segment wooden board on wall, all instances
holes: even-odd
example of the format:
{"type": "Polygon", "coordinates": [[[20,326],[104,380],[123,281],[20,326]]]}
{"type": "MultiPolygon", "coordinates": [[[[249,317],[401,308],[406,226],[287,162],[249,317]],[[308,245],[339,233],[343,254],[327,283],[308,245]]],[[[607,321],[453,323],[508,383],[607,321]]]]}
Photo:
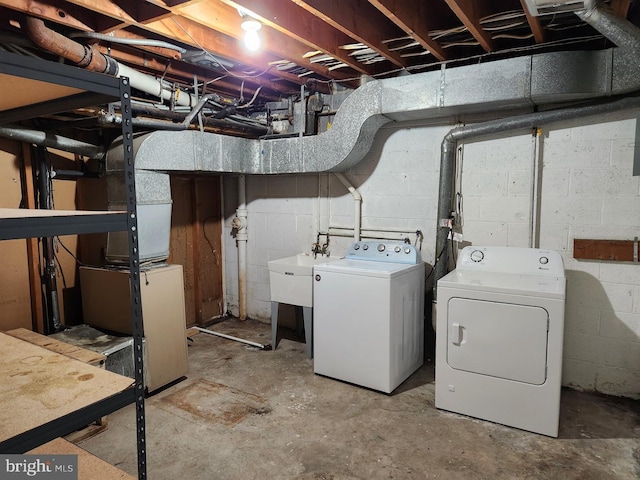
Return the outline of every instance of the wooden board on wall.
{"type": "MultiPolygon", "coordinates": [[[[2,268],[0,275],[0,330],[7,330],[22,327],[32,329],[31,303],[27,251],[26,241],[21,239],[0,242],[0,258],[2,258],[2,268]]],[[[21,144],[7,140],[0,140],[0,208],[19,208],[22,196],[21,192],[20,169],[21,144]]]]}
{"type": "Polygon", "coordinates": [[[184,274],[185,296],[186,324],[191,325],[199,323],[196,316],[195,303],[194,299],[195,291],[193,248],[193,230],[192,179],[171,175],[172,209],[170,244],[170,255],[167,263],[183,265],[184,274]]]}
{"type": "Polygon", "coordinates": [[[219,178],[215,176],[190,176],[172,175],[171,179],[172,199],[173,200],[169,263],[183,265],[185,278],[186,325],[203,324],[223,314],[221,236],[222,228],[220,206],[220,189],[219,178]]]}
{"type": "Polygon", "coordinates": [[[223,314],[222,275],[222,238],[221,201],[219,183],[219,177],[198,177],[195,184],[196,192],[196,216],[199,226],[198,233],[202,240],[198,242],[199,250],[199,276],[201,315],[202,323],[223,314]]]}

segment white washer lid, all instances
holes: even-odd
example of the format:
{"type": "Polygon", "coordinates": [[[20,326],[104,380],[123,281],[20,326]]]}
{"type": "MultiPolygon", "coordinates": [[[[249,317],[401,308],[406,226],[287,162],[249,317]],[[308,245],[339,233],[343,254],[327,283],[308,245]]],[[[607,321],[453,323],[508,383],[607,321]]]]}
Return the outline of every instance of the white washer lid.
{"type": "Polygon", "coordinates": [[[387,278],[391,278],[406,273],[407,271],[424,268],[422,262],[415,264],[405,264],[373,261],[346,259],[346,258],[332,262],[321,264],[314,266],[314,273],[331,272],[357,276],[363,276],[387,278]]]}
{"type": "Polygon", "coordinates": [[[458,268],[445,276],[438,281],[438,288],[443,287],[513,294],[562,299],[565,298],[566,280],[564,276],[560,277],[539,276],[469,270],[458,268]]]}

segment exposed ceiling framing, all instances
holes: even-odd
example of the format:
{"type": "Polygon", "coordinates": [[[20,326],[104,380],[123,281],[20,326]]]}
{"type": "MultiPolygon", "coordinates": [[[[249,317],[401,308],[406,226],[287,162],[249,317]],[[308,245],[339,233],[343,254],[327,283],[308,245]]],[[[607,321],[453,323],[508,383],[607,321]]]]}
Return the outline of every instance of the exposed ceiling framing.
{"type": "MultiPolygon", "coordinates": [[[[101,51],[132,67],[190,88],[197,84],[206,91],[242,98],[259,93],[259,101],[271,101],[299,93],[301,85],[326,94],[336,83],[353,89],[359,85],[363,75],[378,78],[437,69],[443,62],[455,64],[485,62],[493,59],[552,50],[596,49],[608,46],[602,36],[571,13],[542,17],[530,16],[524,0],[432,0],[428,1],[400,0],[15,0],[0,0],[0,49],[29,54],[29,45],[12,39],[26,36],[20,29],[20,21],[26,15],[41,17],[54,30],[69,36],[83,32],[98,32],[115,38],[163,40],[187,49],[185,53],[158,46],[133,46],[78,37],[79,42],[96,43],[101,51]],[[244,15],[261,21],[262,49],[256,53],[246,51],[241,42],[244,32],[240,27],[244,15]]],[[[632,12],[638,10],[635,0],[608,0],[608,5],[616,15],[634,20],[632,12]]]]}

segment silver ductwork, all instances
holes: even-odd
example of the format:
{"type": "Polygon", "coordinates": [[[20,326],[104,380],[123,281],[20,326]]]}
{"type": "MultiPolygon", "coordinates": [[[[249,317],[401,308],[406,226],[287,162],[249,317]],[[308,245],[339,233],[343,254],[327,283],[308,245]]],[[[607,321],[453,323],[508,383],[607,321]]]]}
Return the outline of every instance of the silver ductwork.
{"type": "Polygon", "coordinates": [[[562,12],[573,12],[582,10],[592,8],[596,2],[596,0],[524,0],[525,3],[530,14],[534,16],[538,16],[554,14],[562,12]]]}
{"type": "MultiPolygon", "coordinates": [[[[619,47],[598,51],[550,53],[453,68],[369,82],[352,93],[342,105],[336,115],[331,129],[317,136],[262,140],[245,139],[195,131],[158,131],[141,136],[136,141],[136,177],[139,206],[156,205],[160,197],[170,206],[170,189],[167,171],[255,174],[342,172],[357,164],[368,152],[380,127],[388,122],[448,117],[486,111],[496,112],[517,109],[528,109],[571,101],[586,100],[625,94],[640,89],[640,37],[635,26],[615,16],[602,6],[578,14],[619,47]]],[[[122,150],[116,141],[107,153],[107,171],[122,175],[122,150]]],[[[120,202],[122,189],[115,182],[109,182],[109,201],[115,209],[120,202]]],[[[155,237],[157,230],[168,231],[168,226],[159,228],[148,224],[149,236],[155,237]]],[[[144,248],[146,232],[140,227],[141,258],[145,256],[144,248]]],[[[112,259],[125,254],[126,250],[116,252],[111,248],[112,259]]],[[[150,259],[162,252],[149,252],[150,259]]]]}

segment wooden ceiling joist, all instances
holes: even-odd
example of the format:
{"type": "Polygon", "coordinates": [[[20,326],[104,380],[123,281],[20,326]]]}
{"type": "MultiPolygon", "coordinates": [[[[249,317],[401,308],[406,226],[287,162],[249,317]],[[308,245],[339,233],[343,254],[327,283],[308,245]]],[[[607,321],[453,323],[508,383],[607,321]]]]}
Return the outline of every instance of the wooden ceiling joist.
{"type": "Polygon", "coordinates": [[[291,0],[296,4],[321,19],[350,37],[365,45],[398,67],[405,68],[409,62],[398,53],[390,50],[383,41],[396,36],[396,30],[379,11],[365,0],[291,0]]]}
{"type": "MultiPolygon", "coordinates": [[[[176,7],[172,10],[180,17],[171,19],[176,20],[191,33],[192,30],[203,30],[203,39],[206,43],[206,32],[218,32],[234,39],[236,46],[232,58],[242,59],[242,63],[253,64],[269,56],[269,63],[280,60],[287,60],[326,78],[335,78],[339,80],[353,78],[354,72],[331,71],[326,67],[318,63],[313,63],[305,57],[309,50],[307,46],[293,39],[287,37],[272,29],[265,27],[259,31],[263,46],[263,52],[257,52],[253,55],[245,51],[241,44],[244,33],[240,26],[242,19],[236,9],[220,1],[215,2],[203,2],[176,7]]],[[[158,23],[167,24],[167,19],[160,22],[155,22],[145,25],[153,30],[158,23]]],[[[298,82],[302,84],[306,82],[303,76],[303,80],[298,82]]]]}
{"type": "Polygon", "coordinates": [[[447,4],[454,12],[486,52],[490,52],[494,50],[493,40],[490,34],[483,29],[480,22],[481,16],[478,3],[476,0],[445,0],[447,4]]]}
{"type": "Polygon", "coordinates": [[[546,34],[539,20],[539,17],[531,15],[527,7],[525,0],[520,0],[521,4],[526,16],[529,25],[532,32],[537,43],[544,43],[546,39],[546,34]]]}
{"type": "Polygon", "coordinates": [[[250,0],[221,0],[225,3],[237,9],[241,8],[249,11],[251,15],[262,23],[297,41],[305,44],[312,50],[320,51],[339,60],[360,73],[370,75],[377,73],[376,68],[362,64],[349,55],[341,46],[352,42],[354,40],[305,10],[291,3],[287,4],[280,1],[250,0]]]}
{"type": "Polygon", "coordinates": [[[429,17],[428,5],[423,2],[416,2],[413,0],[369,0],[370,3],[383,13],[412,38],[439,60],[443,61],[447,59],[447,55],[445,51],[439,43],[431,38],[429,34],[429,29],[426,22],[429,17]]]}
{"type": "Polygon", "coordinates": [[[36,0],[0,0],[0,5],[15,11],[41,18],[45,20],[56,18],[59,24],[80,30],[87,31],[96,31],[96,26],[95,15],[81,17],[82,11],[72,5],[61,2],[40,2],[36,0]]]}
{"type": "MultiPolygon", "coordinates": [[[[164,78],[182,83],[188,83],[193,81],[194,73],[203,82],[210,81],[223,76],[213,84],[232,95],[238,90],[240,81],[232,83],[230,78],[216,72],[209,71],[194,65],[178,61],[166,62],[152,55],[142,56],[138,53],[133,53],[124,47],[114,45],[109,48],[102,46],[98,47],[100,51],[106,54],[108,52],[111,57],[119,61],[146,73],[155,74],[159,71],[167,71],[164,78]]],[[[260,86],[283,95],[289,95],[297,93],[300,89],[288,82],[275,82],[262,77],[245,78],[245,94],[253,95],[256,88],[260,86]]]]}

